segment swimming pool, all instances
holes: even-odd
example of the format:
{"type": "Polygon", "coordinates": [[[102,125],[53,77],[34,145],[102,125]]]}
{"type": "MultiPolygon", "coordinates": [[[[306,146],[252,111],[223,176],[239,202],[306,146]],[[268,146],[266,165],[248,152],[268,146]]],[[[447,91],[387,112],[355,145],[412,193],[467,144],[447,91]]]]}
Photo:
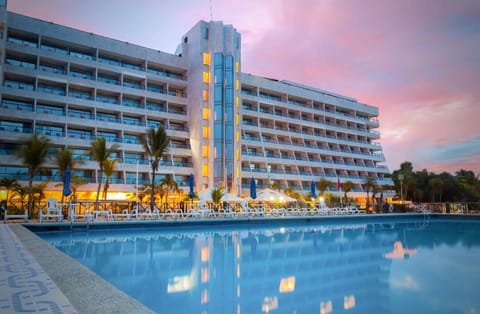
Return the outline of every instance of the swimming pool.
{"type": "Polygon", "coordinates": [[[420,216],[416,218],[387,219],[333,220],[324,219],[263,221],[262,223],[223,224],[176,227],[168,226],[128,227],[84,231],[36,232],[40,237],[86,266],[117,287],[158,313],[335,313],[343,312],[362,313],[480,313],[480,220],[449,219],[442,216],[420,216]]]}

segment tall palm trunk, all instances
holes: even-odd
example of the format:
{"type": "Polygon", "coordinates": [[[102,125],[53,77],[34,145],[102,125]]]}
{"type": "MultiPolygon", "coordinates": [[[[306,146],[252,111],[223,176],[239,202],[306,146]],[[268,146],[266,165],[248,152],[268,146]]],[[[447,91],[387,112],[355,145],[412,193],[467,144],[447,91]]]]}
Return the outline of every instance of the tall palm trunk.
{"type": "Polygon", "coordinates": [[[155,199],[155,172],[156,174],[155,168],[156,167],[152,166],[152,185],[151,192],[150,205],[150,209],[152,213],[154,211],[155,199]]]}

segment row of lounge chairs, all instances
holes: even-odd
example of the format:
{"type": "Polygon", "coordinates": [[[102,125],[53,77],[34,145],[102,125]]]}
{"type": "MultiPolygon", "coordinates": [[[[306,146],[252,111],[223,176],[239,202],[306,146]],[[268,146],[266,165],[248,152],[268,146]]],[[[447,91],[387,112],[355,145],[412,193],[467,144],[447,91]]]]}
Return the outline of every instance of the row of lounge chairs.
{"type": "Polygon", "coordinates": [[[113,212],[112,210],[105,208],[93,210],[92,208],[84,209],[80,212],[78,204],[59,204],[56,199],[47,199],[47,205],[39,212],[39,221],[54,221],[59,222],[64,221],[65,218],[62,212],[68,206],[68,221],[86,221],[90,222],[99,221],[121,221],[144,220],[179,219],[202,219],[225,218],[259,217],[268,216],[272,217],[291,216],[316,216],[339,215],[366,214],[365,210],[360,210],[354,206],[331,208],[326,207],[304,208],[291,207],[285,208],[267,208],[260,204],[249,206],[242,204],[235,207],[228,206],[217,210],[204,206],[197,208],[193,207],[182,210],[169,210],[162,211],[156,207],[152,212],[149,206],[143,207],[134,205],[132,210],[124,209],[120,212],[113,212]]]}

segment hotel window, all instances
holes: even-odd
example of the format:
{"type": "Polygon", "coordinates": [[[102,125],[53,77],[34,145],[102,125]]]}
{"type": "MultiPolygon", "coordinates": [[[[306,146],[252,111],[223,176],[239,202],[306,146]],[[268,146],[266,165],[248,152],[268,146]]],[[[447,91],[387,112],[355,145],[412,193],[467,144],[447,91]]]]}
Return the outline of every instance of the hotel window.
{"type": "Polygon", "coordinates": [[[240,159],[240,151],[238,148],[236,151],[236,158],[238,162],[240,159]]]}
{"type": "Polygon", "coordinates": [[[210,117],[210,112],[209,108],[203,108],[202,113],[202,117],[204,120],[208,120],[210,117]]]}
{"type": "Polygon", "coordinates": [[[206,65],[210,65],[211,61],[211,58],[210,53],[205,52],[204,54],[203,52],[203,64],[206,65]]]}
{"type": "Polygon", "coordinates": [[[209,175],[209,169],[208,164],[203,164],[202,167],[202,176],[204,177],[208,177],[209,175]]]}
{"type": "Polygon", "coordinates": [[[209,146],[207,145],[203,145],[202,148],[202,157],[204,158],[208,158],[209,156],[209,146]]]}
{"type": "Polygon", "coordinates": [[[206,89],[202,91],[202,98],[204,102],[208,102],[209,98],[209,91],[206,89]]]}
{"type": "Polygon", "coordinates": [[[209,37],[209,31],[208,27],[205,27],[205,26],[201,28],[202,37],[203,39],[207,39],[208,41],[209,37]]]}
{"type": "Polygon", "coordinates": [[[236,167],[236,176],[239,177],[240,177],[240,167],[236,167]]]}
{"type": "Polygon", "coordinates": [[[235,63],[235,72],[240,72],[240,65],[238,61],[235,63]]]}
{"type": "Polygon", "coordinates": [[[239,96],[236,96],[235,103],[236,101],[236,107],[239,107],[240,101],[239,96]]]}
{"type": "Polygon", "coordinates": [[[203,83],[208,84],[210,83],[210,73],[207,71],[203,71],[203,83]]]}
{"type": "Polygon", "coordinates": [[[240,123],[240,115],[238,114],[236,114],[235,124],[238,126],[240,123]]]}
{"type": "Polygon", "coordinates": [[[206,139],[210,138],[209,137],[209,127],[205,126],[203,126],[202,129],[203,138],[206,139]]]}
{"type": "Polygon", "coordinates": [[[237,78],[236,83],[236,90],[239,90],[240,88],[240,82],[237,78]]]}

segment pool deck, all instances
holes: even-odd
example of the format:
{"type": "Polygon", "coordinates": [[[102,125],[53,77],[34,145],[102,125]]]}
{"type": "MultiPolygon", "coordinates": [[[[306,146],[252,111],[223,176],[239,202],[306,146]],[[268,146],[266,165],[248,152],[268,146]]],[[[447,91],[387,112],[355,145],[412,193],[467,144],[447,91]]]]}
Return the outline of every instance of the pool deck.
{"type": "MultiPolygon", "coordinates": [[[[20,223],[0,224],[0,313],[21,313],[25,312],[34,313],[153,313],[152,311],[112,285],[73,259],[54,248],[20,223]]],[[[168,228],[174,226],[191,227],[195,225],[243,225],[276,223],[280,221],[297,220],[311,221],[321,219],[326,223],[334,223],[350,221],[358,222],[406,219],[417,218],[421,216],[427,219],[444,216],[448,216],[449,220],[454,219],[480,220],[480,215],[426,215],[422,214],[392,215],[375,214],[377,215],[367,215],[335,217],[294,217],[244,219],[222,219],[179,221],[112,222],[86,224],[82,223],[75,224],[67,223],[28,223],[28,227],[33,230],[58,230],[91,228],[89,229],[120,227],[132,227],[145,229],[161,226],[168,228]]]]}
{"type": "Polygon", "coordinates": [[[51,246],[20,224],[0,224],[0,313],[108,313],[154,313],[146,307],[113,286],[80,264],[51,246]]]}

